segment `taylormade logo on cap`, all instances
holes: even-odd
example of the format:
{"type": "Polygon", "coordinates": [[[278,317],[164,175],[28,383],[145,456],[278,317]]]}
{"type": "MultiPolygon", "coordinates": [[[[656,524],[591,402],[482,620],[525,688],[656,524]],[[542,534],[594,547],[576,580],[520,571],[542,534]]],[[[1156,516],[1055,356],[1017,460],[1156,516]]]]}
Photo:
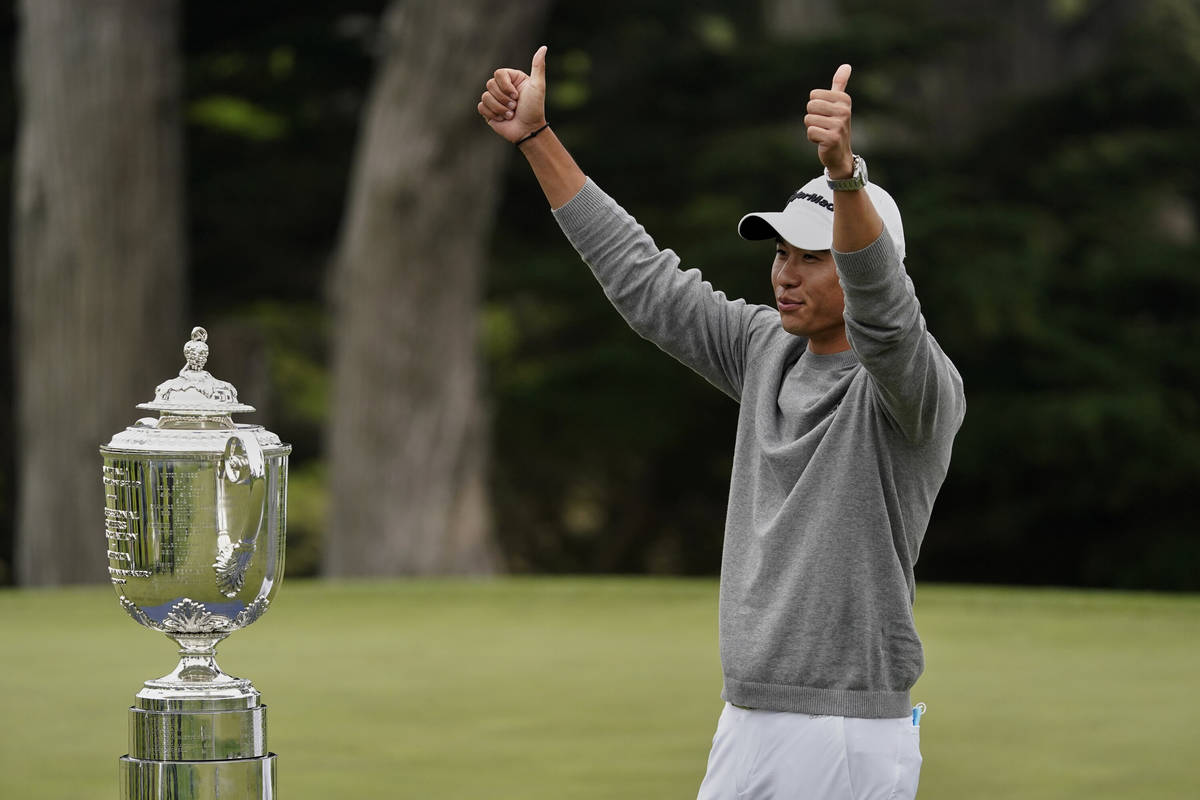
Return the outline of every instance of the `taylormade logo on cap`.
{"type": "Polygon", "coordinates": [[[832,212],[835,208],[831,201],[820,195],[800,190],[798,190],[789,197],[785,206],[790,204],[794,201],[800,199],[814,203],[832,212]]]}
{"type": "MultiPolygon", "coordinates": [[[[742,217],[738,224],[738,234],[747,240],[782,239],[799,248],[815,251],[832,249],[834,206],[834,196],[823,174],[814,178],[790,195],[783,211],[753,212],[742,217]]],[[[899,210],[890,195],[876,184],[868,183],[863,190],[870,198],[894,243],[902,261],[904,257],[904,234],[899,210]]]]}

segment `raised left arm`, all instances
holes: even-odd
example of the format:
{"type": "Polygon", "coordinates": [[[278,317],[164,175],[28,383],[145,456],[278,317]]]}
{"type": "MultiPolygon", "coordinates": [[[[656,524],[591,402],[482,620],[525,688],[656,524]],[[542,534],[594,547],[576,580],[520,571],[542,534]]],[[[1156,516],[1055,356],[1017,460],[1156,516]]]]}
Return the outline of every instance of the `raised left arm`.
{"type": "MultiPolygon", "coordinates": [[[[927,330],[918,300],[891,237],[884,235],[884,224],[866,189],[834,192],[833,252],[845,298],[846,338],[873,379],[877,395],[891,422],[911,441],[921,441],[946,428],[957,429],[965,409],[961,376],[927,330]]],[[[851,145],[851,97],[845,92],[852,68],[845,63],[836,70],[830,90],[812,90],[805,120],[808,139],[817,144],[818,155],[832,180],[851,178],[855,162],[851,145]]]]}
{"type": "MultiPolygon", "coordinates": [[[[808,139],[817,144],[818,156],[832,179],[839,180],[851,177],[853,170],[853,153],[851,147],[851,120],[852,102],[846,88],[852,69],[849,64],[842,64],[835,73],[830,90],[812,89],[804,121],[808,139]]],[[[847,252],[861,250],[876,240],[883,229],[883,222],[865,191],[834,191],[834,215],[833,246],[836,251],[847,252]]]]}

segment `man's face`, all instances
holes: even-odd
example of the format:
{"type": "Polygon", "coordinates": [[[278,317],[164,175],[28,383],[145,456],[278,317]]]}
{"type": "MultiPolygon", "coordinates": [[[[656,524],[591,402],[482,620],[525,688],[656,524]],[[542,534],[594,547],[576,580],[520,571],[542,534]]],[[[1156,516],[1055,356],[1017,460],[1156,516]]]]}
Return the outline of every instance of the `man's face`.
{"type": "Polygon", "coordinates": [[[837,276],[831,250],[811,251],[798,248],[781,239],[777,239],[775,257],[771,272],[772,284],[783,327],[788,333],[808,337],[810,349],[817,353],[830,353],[848,349],[843,316],[844,296],[837,276]]]}

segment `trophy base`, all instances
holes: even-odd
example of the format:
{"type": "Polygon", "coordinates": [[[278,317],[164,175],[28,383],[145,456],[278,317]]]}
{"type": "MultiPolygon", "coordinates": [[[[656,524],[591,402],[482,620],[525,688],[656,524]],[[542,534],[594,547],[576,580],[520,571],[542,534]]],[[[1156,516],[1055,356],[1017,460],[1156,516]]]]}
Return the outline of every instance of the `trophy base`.
{"type": "Polygon", "coordinates": [[[259,702],[260,694],[249,681],[220,674],[215,680],[180,680],[176,673],[146,682],[129,711],[129,753],[120,759],[121,800],[273,800],[275,796],[276,755],[267,750],[266,706],[259,702]]]}
{"type": "Polygon", "coordinates": [[[144,760],[125,756],[120,759],[121,800],[223,800],[227,798],[239,800],[275,800],[276,755],[271,752],[260,758],[213,761],[170,761],[144,760]]]}

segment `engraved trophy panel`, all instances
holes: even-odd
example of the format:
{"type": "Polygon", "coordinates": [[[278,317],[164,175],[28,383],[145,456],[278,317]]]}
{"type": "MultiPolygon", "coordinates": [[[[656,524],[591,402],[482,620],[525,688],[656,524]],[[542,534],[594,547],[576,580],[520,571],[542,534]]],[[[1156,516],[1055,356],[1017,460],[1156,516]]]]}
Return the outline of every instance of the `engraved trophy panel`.
{"type": "Polygon", "coordinates": [[[266,799],[274,795],[275,756],[266,750],[266,709],[250,681],[226,675],[216,663],[216,646],[224,637],[253,623],[267,610],[283,576],[286,521],[288,445],[258,425],[234,424],[232,414],[255,410],[238,402],[235,388],[204,370],[208,352],[206,331],[196,327],[184,349],[185,365],[177,377],[158,385],[154,401],[138,406],[161,414],[140,419],[100,448],[105,499],[104,528],[110,577],[122,607],[138,623],[171,637],[179,646],[179,661],[172,673],[145,682],[130,711],[130,754],[121,759],[123,798],[197,800],[221,797],[233,785],[238,797],[266,799]],[[180,795],[181,781],[192,788],[180,795]]]}
{"type": "Polygon", "coordinates": [[[105,457],[105,533],[108,540],[109,574],[122,602],[138,622],[165,633],[183,630],[169,618],[175,605],[186,599],[202,604],[213,618],[211,630],[235,630],[253,622],[258,615],[244,612],[255,605],[266,606],[282,578],[286,519],[286,455],[265,457],[261,476],[238,483],[227,479],[222,458],[135,458],[125,455],[105,457]]]}
{"type": "Polygon", "coordinates": [[[143,476],[136,461],[120,459],[107,459],[103,469],[103,483],[105,496],[104,527],[107,540],[110,577],[114,585],[121,586],[131,577],[149,577],[149,571],[135,569],[135,560],[145,565],[144,543],[145,539],[142,535],[141,509],[145,506],[143,495],[143,476]]]}

